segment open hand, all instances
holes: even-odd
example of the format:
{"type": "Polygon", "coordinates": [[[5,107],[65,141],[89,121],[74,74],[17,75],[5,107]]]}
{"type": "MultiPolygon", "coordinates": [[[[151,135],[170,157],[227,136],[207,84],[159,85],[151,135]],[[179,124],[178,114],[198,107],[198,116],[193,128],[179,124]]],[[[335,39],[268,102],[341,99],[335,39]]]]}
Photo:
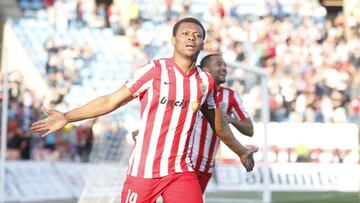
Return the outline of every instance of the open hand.
{"type": "Polygon", "coordinates": [[[45,112],[48,116],[45,118],[34,123],[32,123],[30,130],[30,131],[34,133],[38,133],[43,134],[40,136],[44,137],[54,132],[63,128],[67,123],[67,121],[63,113],[56,110],[50,110],[44,109],[44,114],[45,112]]]}
{"type": "Polygon", "coordinates": [[[241,155],[240,154],[240,159],[243,165],[246,169],[247,173],[248,172],[252,171],[255,165],[254,163],[253,154],[257,152],[258,150],[258,148],[256,147],[251,147],[253,148],[249,148],[246,153],[245,153],[241,155]]]}

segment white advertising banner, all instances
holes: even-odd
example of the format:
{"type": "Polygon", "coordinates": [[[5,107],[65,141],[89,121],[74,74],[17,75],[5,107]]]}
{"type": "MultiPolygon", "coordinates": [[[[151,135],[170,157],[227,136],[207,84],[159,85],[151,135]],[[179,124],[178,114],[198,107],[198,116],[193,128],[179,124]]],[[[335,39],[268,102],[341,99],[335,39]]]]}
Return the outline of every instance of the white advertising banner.
{"type": "Polygon", "coordinates": [[[65,188],[62,181],[50,162],[39,162],[17,161],[11,162],[10,161],[6,163],[5,176],[5,201],[30,201],[34,202],[38,201],[53,200],[71,199],[72,196],[66,186],[65,188]]]}
{"type": "MultiPolygon", "coordinates": [[[[6,179],[5,202],[33,202],[57,200],[74,200],[78,199],[82,202],[87,202],[92,199],[111,199],[118,203],[126,173],[126,167],[116,164],[106,164],[60,163],[34,162],[8,162],[6,166],[6,179]]],[[[355,192],[359,191],[360,179],[360,166],[357,164],[332,164],[310,163],[279,163],[272,164],[269,172],[272,191],[334,191],[355,192]]],[[[208,192],[215,191],[261,191],[263,188],[263,173],[261,165],[257,165],[252,172],[248,173],[244,170],[243,166],[239,163],[222,164],[218,163],[215,171],[207,190],[208,192]]]]}
{"type": "Polygon", "coordinates": [[[5,202],[33,202],[57,200],[63,200],[101,198],[108,198],[119,199],[122,187],[126,174],[126,167],[116,164],[101,163],[97,164],[74,163],[58,162],[53,163],[49,162],[9,161],[6,165],[5,202]]]}
{"type": "MultiPolygon", "coordinates": [[[[353,192],[358,192],[360,189],[360,166],[357,164],[332,164],[310,163],[280,163],[276,164],[272,164],[269,173],[270,174],[271,190],[276,191],[330,191],[353,192]]],[[[263,188],[263,173],[261,165],[254,168],[253,172],[246,173],[243,167],[240,163],[232,163],[230,164],[217,164],[213,177],[207,191],[221,190],[242,191],[261,191],[263,188]]]]}

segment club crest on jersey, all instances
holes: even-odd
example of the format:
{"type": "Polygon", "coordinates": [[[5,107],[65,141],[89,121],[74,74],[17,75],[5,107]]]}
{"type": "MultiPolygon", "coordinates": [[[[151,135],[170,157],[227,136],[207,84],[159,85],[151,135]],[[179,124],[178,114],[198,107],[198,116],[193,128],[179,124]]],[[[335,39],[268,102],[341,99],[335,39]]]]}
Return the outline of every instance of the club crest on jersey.
{"type": "Polygon", "coordinates": [[[202,81],[200,84],[200,89],[203,94],[205,94],[206,90],[206,88],[207,88],[205,83],[202,81]]]}
{"type": "Polygon", "coordinates": [[[201,104],[197,101],[193,101],[191,105],[193,109],[194,111],[195,109],[195,111],[199,109],[200,105],[201,104]]]}

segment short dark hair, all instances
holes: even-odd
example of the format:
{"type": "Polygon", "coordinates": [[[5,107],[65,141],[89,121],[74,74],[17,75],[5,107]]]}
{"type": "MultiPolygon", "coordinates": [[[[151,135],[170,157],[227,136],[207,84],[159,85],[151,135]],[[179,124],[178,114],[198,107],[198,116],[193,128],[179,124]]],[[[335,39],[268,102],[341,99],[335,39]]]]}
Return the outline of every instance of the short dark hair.
{"type": "Polygon", "coordinates": [[[205,29],[201,22],[195,18],[191,17],[187,17],[182,19],[177,22],[176,23],[173,28],[173,37],[175,36],[177,31],[179,27],[182,23],[192,23],[196,24],[200,26],[203,32],[203,39],[205,39],[205,33],[206,35],[205,29]]]}
{"type": "Polygon", "coordinates": [[[212,55],[213,56],[221,56],[221,54],[217,53],[213,53],[215,54],[209,54],[202,58],[201,62],[200,63],[200,68],[203,69],[203,67],[209,66],[207,65],[210,63],[212,55]]]}

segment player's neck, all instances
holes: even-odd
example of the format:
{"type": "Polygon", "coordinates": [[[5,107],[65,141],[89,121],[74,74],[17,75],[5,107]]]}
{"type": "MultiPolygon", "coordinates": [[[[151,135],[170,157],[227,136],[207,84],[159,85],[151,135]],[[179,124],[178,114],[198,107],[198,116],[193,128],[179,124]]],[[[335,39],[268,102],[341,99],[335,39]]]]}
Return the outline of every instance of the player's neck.
{"type": "Polygon", "coordinates": [[[193,59],[191,59],[177,55],[174,55],[173,58],[175,63],[182,69],[185,74],[187,74],[191,72],[195,67],[196,59],[198,57],[196,57],[193,59]]]}

